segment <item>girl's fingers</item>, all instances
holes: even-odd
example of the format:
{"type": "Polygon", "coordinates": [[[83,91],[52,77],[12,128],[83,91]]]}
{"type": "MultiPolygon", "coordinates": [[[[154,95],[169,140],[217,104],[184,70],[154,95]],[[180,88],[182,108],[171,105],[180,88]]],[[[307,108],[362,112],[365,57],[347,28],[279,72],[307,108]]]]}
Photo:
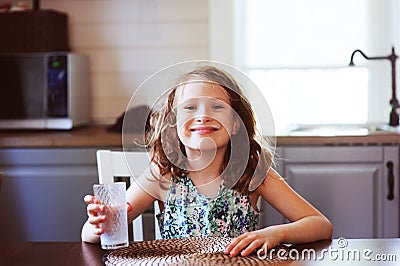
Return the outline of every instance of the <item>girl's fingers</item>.
{"type": "Polygon", "coordinates": [[[246,256],[250,254],[257,248],[261,246],[262,246],[263,242],[262,241],[257,239],[258,240],[255,240],[248,245],[245,249],[241,251],[240,255],[242,256],[246,256]]]}
{"type": "Polygon", "coordinates": [[[225,247],[225,249],[224,253],[226,254],[230,254],[233,249],[244,239],[246,238],[247,233],[245,234],[243,234],[239,236],[232,240],[232,242],[225,247]]]}
{"type": "Polygon", "coordinates": [[[239,238],[234,241],[229,247],[228,250],[226,250],[225,254],[229,254],[231,256],[235,256],[237,255],[253,241],[253,239],[248,237],[243,237],[245,238],[239,238]]]}
{"type": "Polygon", "coordinates": [[[100,228],[100,223],[104,223],[107,219],[108,218],[104,215],[100,216],[89,216],[88,221],[89,223],[93,225],[97,228],[100,228]]]}
{"type": "Polygon", "coordinates": [[[84,198],[85,203],[88,204],[100,204],[100,201],[92,195],[85,195],[84,198]]]}
{"type": "Polygon", "coordinates": [[[104,233],[104,229],[102,228],[96,228],[94,231],[94,232],[96,235],[100,235],[104,233]]]}
{"type": "Polygon", "coordinates": [[[98,216],[98,213],[101,212],[105,211],[105,205],[97,204],[89,204],[87,207],[87,212],[88,216],[98,216]]]}
{"type": "Polygon", "coordinates": [[[95,203],[94,200],[95,202],[95,197],[92,195],[85,195],[84,198],[84,202],[87,204],[95,203]]]}
{"type": "Polygon", "coordinates": [[[104,233],[104,229],[100,227],[100,224],[105,222],[108,218],[104,215],[99,215],[99,213],[105,211],[105,205],[100,204],[99,200],[97,199],[92,195],[85,195],[84,197],[84,201],[87,205],[88,223],[92,224],[94,227],[94,231],[93,231],[95,235],[100,235],[104,233]]]}
{"type": "Polygon", "coordinates": [[[242,237],[240,236],[232,240],[232,242],[228,244],[225,248],[224,254],[230,254],[230,253],[232,250],[240,241],[239,237],[242,237]]]}

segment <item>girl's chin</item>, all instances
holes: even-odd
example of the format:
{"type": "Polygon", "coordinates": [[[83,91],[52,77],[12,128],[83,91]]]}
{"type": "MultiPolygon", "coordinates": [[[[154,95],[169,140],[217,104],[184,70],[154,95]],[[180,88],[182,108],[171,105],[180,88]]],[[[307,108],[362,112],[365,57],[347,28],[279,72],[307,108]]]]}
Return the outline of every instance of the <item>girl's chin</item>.
{"type": "Polygon", "coordinates": [[[188,145],[186,145],[186,147],[192,150],[195,150],[204,152],[215,151],[217,148],[217,146],[213,144],[206,144],[206,145],[202,143],[191,143],[188,145]]]}
{"type": "Polygon", "coordinates": [[[226,146],[229,142],[230,141],[222,141],[221,143],[221,140],[217,141],[211,138],[201,138],[203,139],[191,140],[187,141],[185,144],[186,147],[197,150],[205,151],[215,151],[215,150],[226,146]]]}

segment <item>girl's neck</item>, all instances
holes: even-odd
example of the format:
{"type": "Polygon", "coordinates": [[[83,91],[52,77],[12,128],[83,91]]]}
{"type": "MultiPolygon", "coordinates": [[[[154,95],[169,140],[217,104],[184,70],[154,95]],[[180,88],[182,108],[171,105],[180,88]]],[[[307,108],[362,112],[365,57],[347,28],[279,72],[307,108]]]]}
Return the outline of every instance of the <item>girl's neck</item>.
{"type": "Polygon", "coordinates": [[[224,157],[225,152],[225,148],[221,149],[217,149],[215,153],[215,151],[203,151],[200,153],[188,150],[186,150],[188,158],[187,164],[187,168],[189,171],[192,182],[197,186],[205,185],[212,182],[219,178],[221,173],[224,157]]]}

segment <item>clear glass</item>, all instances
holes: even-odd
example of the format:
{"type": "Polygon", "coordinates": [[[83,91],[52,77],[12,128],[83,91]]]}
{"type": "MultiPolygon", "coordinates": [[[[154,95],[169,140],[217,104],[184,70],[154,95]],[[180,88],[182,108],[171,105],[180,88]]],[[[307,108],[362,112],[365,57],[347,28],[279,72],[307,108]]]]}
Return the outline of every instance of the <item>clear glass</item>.
{"type": "Polygon", "coordinates": [[[101,226],[105,231],[100,237],[101,247],[104,249],[116,249],[122,247],[127,247],[129,244],[127,219],[126,200],[126,182],[111,182],[113,183],[97,184],[93,185],[94,196],[103,204],[107,207],[104,212],[100,213],[100,215],[107,215],[107,221],[101,224],[101,226]]]}

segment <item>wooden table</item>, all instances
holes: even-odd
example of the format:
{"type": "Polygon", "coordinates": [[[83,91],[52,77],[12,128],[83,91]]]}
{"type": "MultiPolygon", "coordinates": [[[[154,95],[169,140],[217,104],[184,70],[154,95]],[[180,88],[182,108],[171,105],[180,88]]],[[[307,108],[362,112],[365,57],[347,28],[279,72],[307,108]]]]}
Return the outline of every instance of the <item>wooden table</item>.
{"type": "MultiPolygon", "coordinates": [[[[300,256],[295,260],[283,262],[279,262],[279,265],[374,265],[382,266],[387,265],[400,265],[400,239],[335,239],[331,241],[320,241],[291,247],[290,251],[293,257],[300,256]]],[[[102,250],[99,245],[77,242],[16,242],[12,243],[0,242],[0,265],[99,265],[103,265],[103,257],[106,251],[102,250]]]]}
{"type": "Polygon", "coordinates": [[[100,265],[104,265],[102,259],[102,258],[106,251],[101,249],[98,244],[92,244],[77,242],[12,242],[10,243],[2,241],[0,244],[0,265],[22,265],[45,265],[43,266],[52,265],[91,265],[95,266],[100,265]]]}

